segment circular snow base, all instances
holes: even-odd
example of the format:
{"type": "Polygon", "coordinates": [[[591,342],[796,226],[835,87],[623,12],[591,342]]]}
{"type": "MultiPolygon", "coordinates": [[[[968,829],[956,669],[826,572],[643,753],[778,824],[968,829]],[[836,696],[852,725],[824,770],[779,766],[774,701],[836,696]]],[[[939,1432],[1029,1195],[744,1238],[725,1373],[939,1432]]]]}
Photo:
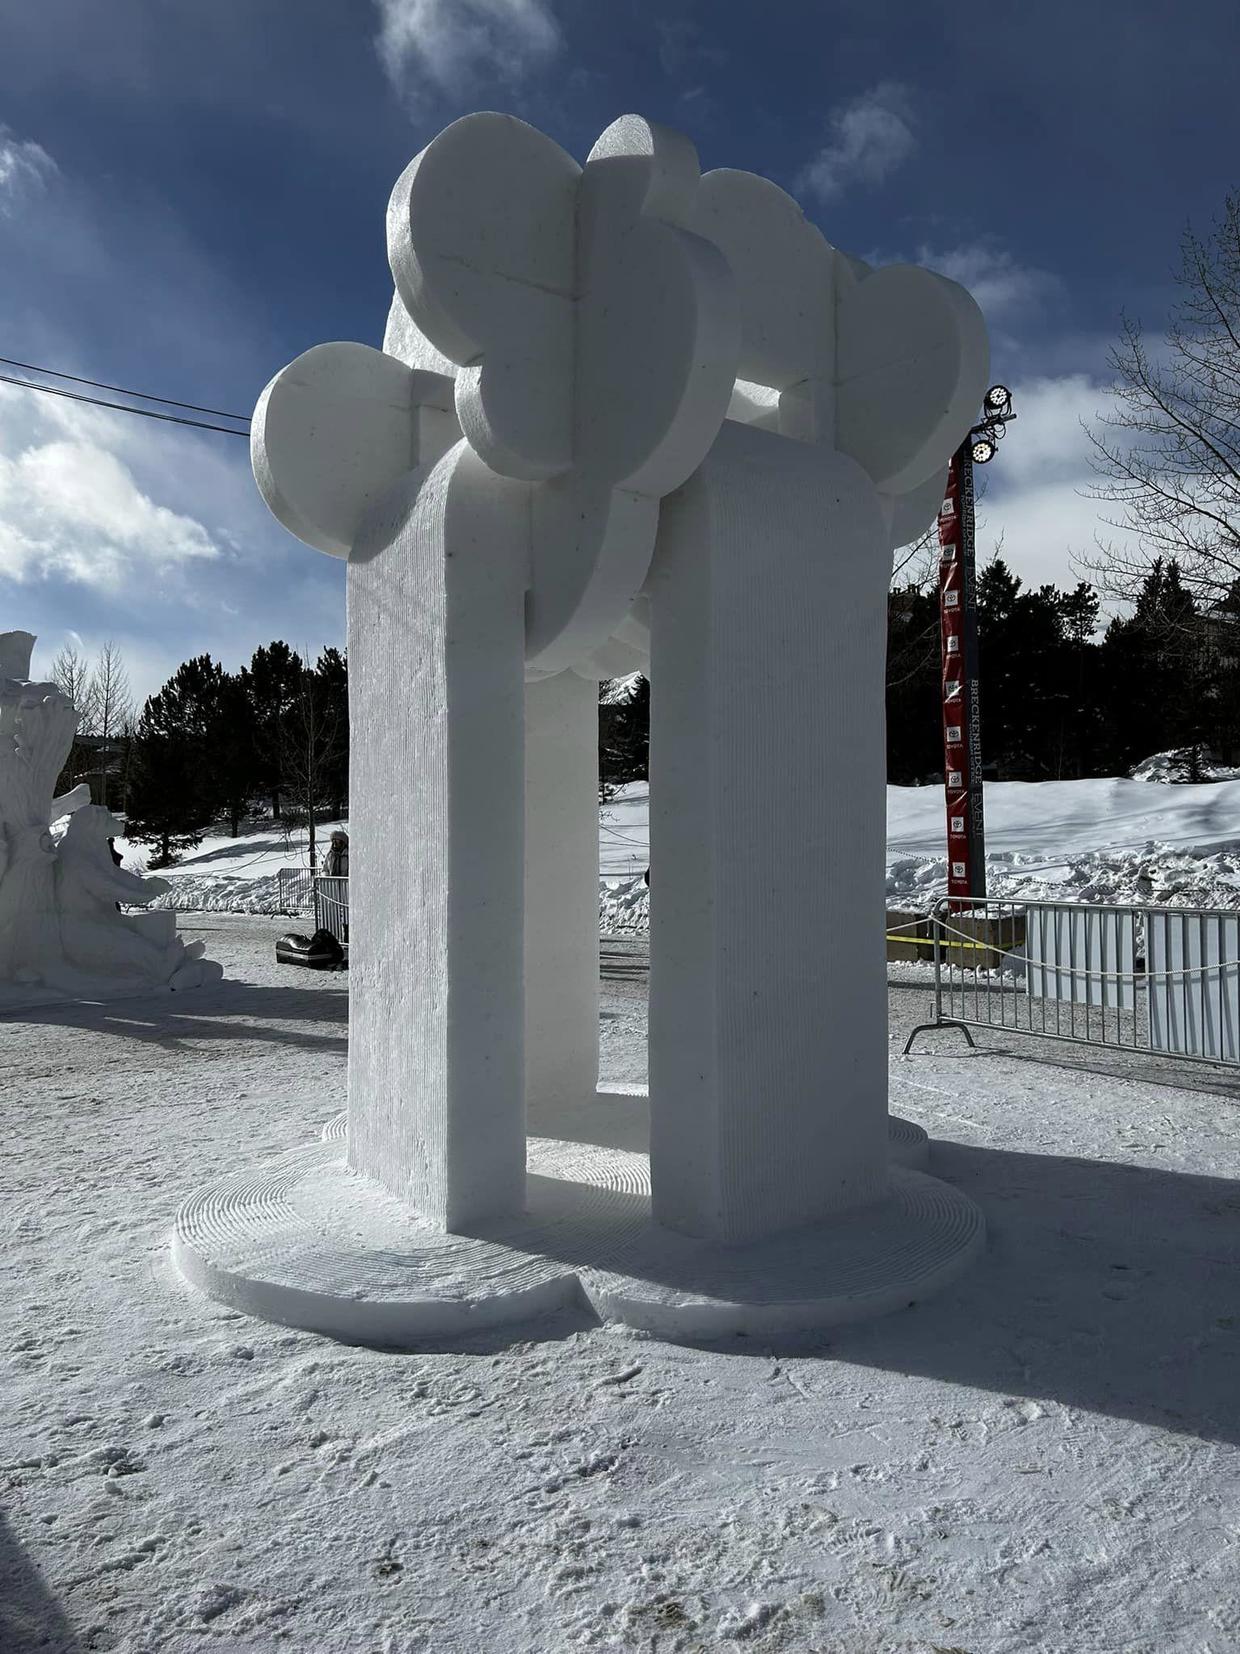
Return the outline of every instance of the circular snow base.
{"type": "Polygon", "coordinates": [[[899,1116],[889,1115],[888,1134],[888,1149],[890,1160],[896,1164],[912,1170],[927,1170],[930,1159],[930,1140],[925,1129],[899,1116]]]}
{"type": "Polygon", "coordinates": [[[928,1297],[961,1272],[985,1244],[982,1213],[966,1195],[924,1174],[892,1165],[888,1198],[872,1207],[754,1243],[726,1246],[677,1234],[651,1221],[647,1157],[632,1152],[543,1138],[529,1139],[526,1215],[467,1235],[443,1234],[419,1222],[399,1201],[345,1165],[343,1141],[334,1136],[256,1170],[233,1173],[191,1197],[177,1214],[174,1259],[189,1281],[215,1299],[263,1318],[357,1343],[398,1349],[518,1322],[587,1302],[599,1316],[674,1340],[799,1333],[886,1313],[928,1297]]]}

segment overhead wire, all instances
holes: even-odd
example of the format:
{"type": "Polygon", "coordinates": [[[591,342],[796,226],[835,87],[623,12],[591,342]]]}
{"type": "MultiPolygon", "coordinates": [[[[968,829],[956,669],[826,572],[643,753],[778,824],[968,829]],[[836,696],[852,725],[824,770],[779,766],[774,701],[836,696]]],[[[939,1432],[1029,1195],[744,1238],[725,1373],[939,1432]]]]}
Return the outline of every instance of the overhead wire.
{"type": "Polygon", "coordinates": [[[27,372],[89,386],[95,389],[102,389],[143,401],[149,401],[194,412],[204,413],[221,418],[249,423],[250,415],[240,415],[210,407],[140,392],[124,387],[9,358],[0,355],[0,363],[27,372]]]}
{"type": "Polygon", "coordinates": [[[150,409],[143,409],[90,396],[0,373],[0,382],[91,405],[132,414],[137,416],[199,429],[210,430],[245,438],[249,436],[249,431],[187,418],[150,409]]]}

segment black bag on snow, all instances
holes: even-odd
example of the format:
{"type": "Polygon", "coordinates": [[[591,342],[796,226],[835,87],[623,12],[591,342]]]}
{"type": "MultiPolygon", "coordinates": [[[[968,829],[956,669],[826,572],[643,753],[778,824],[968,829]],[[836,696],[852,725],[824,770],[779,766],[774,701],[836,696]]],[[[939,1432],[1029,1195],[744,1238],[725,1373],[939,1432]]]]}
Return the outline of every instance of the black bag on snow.
{"type": "Polygon", "coordinates": [[[344,958],[344,951],[339,941],[327,929],[319,929],[311,937],[298,933],[288,933],[280,938],[276,946],[276,962],[299,965],[316,969],[333,968],[341,964],[344,958]]]}

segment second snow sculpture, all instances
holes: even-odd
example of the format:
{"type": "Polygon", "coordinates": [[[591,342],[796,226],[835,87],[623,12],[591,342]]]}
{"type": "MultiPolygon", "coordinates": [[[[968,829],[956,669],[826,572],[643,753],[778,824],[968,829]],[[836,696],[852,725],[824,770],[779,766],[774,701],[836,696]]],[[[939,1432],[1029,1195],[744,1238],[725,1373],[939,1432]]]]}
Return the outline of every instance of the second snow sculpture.
{"type": "Polygon", "coordinates": [[[121,914],[117,903],[142,907],[170,888],[165,881],[136,875],[115,866],[108,840],[123,833],[123,825],[107,809],[92,805],[85,784],[56,799],[53,788],[72,744],[78,721],[74,706],[55,684],[30,680],[30,660],[35,638],[27,632],[0,633],[0,998],[43,990],[74,997],[107,998],[159,987],[185,989],[220,979],[222,967],[202,958],[205,943],[184,944],[177,936],[174,912],[121,914]]]}
{"type": "Polygon", "coordinates": [[[176,1256],[192,1280],[271,1317],[389,1343],[528,1314],[586,1293],[600,1311],[672,1335],[802,1327],[883,1311],[947,1281],[982,1244],[981,1216],[964,1195],[888,1162],[883,897],[885,601],[892,551],[935,517],[947,462],[987,382],[985,327],[964,290],[918,268],[871,270],[835,251],[780,189],[747,173],[700,173],[688,140],[630,116],[605,131],[583,167],[519,120],[483,114],[455,122],[415,159],[393,191],[387,233],[396,293],[383,352],[340,343],[309,350],[266,388],[254,418],[254,473],[273,512],[311,546],[348,558],[354,830],[348,1135],[264,1176],[237,1174],[187,1204],[177,1224],[176,1256]],[[649,662],[652,678],[651,856],[658,875],[651,936],[650,1159],[535,1137],[526,1145],[526,1104],[544,1118],[593,1094],[597,1029],[596,679],[649,662]],[[387,810],[395,780],[406,805],[394,831],[387,810]]]}

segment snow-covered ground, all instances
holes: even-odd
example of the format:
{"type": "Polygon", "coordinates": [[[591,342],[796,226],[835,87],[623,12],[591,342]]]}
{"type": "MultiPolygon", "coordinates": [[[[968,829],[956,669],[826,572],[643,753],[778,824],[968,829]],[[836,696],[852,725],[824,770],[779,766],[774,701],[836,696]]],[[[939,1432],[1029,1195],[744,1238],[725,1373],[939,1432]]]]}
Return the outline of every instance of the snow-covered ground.
{"type": "MultiPolygon", "coordinates": [[[[988,783],[984,789],[989,892],[991,896],[1232,908],[1240,907],[1240,780],[1170,786],[1146,780],[1098,779],[1039,783],[988,783]]],[[[940,788],[888,788],[888,898],[918,907],[945,893],[944,806],[940,788]]]]}
{"type": "MultiPolygon", "coordinates": [[[[1154,784],[1161,772],[1154,766],[1149,780],[1108,779],[1038,783],[987,783],[985,793],[989,893],[995,897],[1240,908],[1240,780],[1173,786],[1154,784]]],[[[888,787],[887,896],[892,906],[926,909],[946,891],[944,801],[940,787],[888,787]]],[[[644,785],[622,789],[600,814],[600,865],[603,876],[602,927],[610,933],[641,931],[648,927],[647,890],[641,876],[648,861],[648,793],[644,785]]]]}
{"type": "MultiPolygon", "coordinates": [[[[1037,783],[990,783],[985,788],[989,890],[993,896],[1240,908],[1240,779],[1179,786],[1158,785],[1159,767],[1151,760],[1148,780],[1109,779],[1037,783]]],[[[175,886],[163,904],[190,910],[278,913],[278,869],[308,865],[305,838],[269,827],[237,838],[209,837],[164,874],[175,886]]],[[[647,890],[642,877],[649,862],[649,788],[643,782],[622,788],[600,810],[601,926],[609,933],[640,932],[648,927],[647,890]]],[[[888,788],[887,893],[891,905],[926,908],[945,891],[943,799],[940,788],[888,788]]],[[[126,847],[131,866],[140,864],[142,847],[126,847]]],[[[318,827],[321,848],[326,846],[332,823],[318,827]]]]}
{"type": "MultiPolygon", "coordinates": [[[[173,884],[172,892],[150,904],[154,907],[172,907],[184,910],[275,914],[281,911],[278,873],[283,868],[309,870],[310,856],[306,831],[286,832],[277,824],[270,823],[237,836],[209,835],[171,866],[153,871],[173,884]]],[[[145,870],[151,854],[149,846],[117,840],[127,866],[139,871],[145,870]]],[[[316,862],[321,863],[334,827],[348,827],[348,821],[316,825],[316,862]]]]}
{"type": "MultiPolygon", "coordinates": [[[[889,1654],[1222,1654],[1240,1647],[1240,1312],[1237,1308],[1238,1148],[1235,1093],[1211,1072],[1080,1055],[1083,1068],[965,1050],[950,1033],[907,1061],[894,1055],[928,995],[893,992],[892,1103],[936,1136],[936,1170],[976,1196],[991,1226],[987,1256],[942,1298],[801,1349],[675,1347],[583,1321],[538,1326],[410,1356],[369,1352],[238,1316],[188,1290],[169,1264],[168,1233],[179,1198],[222,1170],[308,1140],[341,1104],[347,978],[275,966],[276,919],[205,916],[186,925],[229,970],[219,988],[90,1008],[59,1007],[8,1021],[0,1048],[5,1144],[0,1174],[0,1647],[7,1654],[182,1654],[216,1646],[251,1654],[545,1654],[594,1649],[636,1654],[889,1654]]],[[[644,1074],[644,997],[639,979],[606,984],[601,1026],[604,1077],[629,1084],[644,1074]]],[[[641,1104],[616,1129],[639,1141],[641,1104]]]]}

